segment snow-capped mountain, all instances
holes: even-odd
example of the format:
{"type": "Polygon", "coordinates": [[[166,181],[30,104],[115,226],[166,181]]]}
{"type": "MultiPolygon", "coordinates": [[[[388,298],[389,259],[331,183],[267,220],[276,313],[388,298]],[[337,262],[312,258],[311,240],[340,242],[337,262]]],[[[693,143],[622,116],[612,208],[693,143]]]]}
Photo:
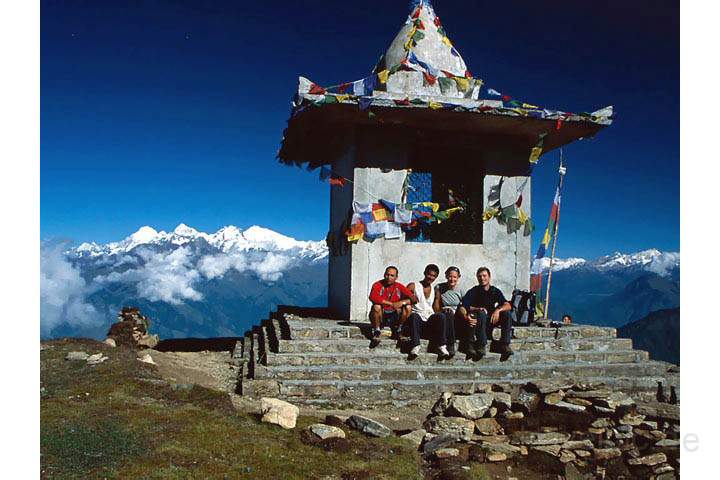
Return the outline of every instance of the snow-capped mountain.
{"type": "MultiPolygon", "coordinates": [[[[243,229],[228,225],[210,234],[180,223],[172,232],[159,231],[149,226],[142,227],[124,239],[104,244],[84,243],[74,248],[44,245],[41,252],[41,323],[43,336],[81,335],[99,338],[104,335],[119,309],[127,304],[137,306],[154,321],[153,330],[163,338],[182,337],[238,336],[280,304],[307,306],[327,305],[327,248],[324,241],[301,241],[260,226],[243,229]]],[[[552,288],[551,317],[570,312],[581,323],[618,326],[643,317],[652,310],[679,306],[679,254],[652,249],[630,254],[615,253],[592,260],[577,258],[554,259],[552,288]]],[[[542,262],[545,270],[549,267],[549,257],[542,262]]]]}
{"type": "MultiPolygon", "coordinates": [[[[662,252],[656,249],[649,249],[630,254],[625,254],[617,252],[589,261],[585,259],[573,257],[565,259],[555,258],[553,262],[553,272],[577,268],[595,269],[601,271],[639,270],[655,273],[662,276],[671,276],[672,270],[680,267],[680,252],[662,252]]],[[[550,258],[546,257],[540,260],[543,272],[548,272],[550,265],[550,258]]]]}
{"type": "Polygon", "coordinates": [[[211,234],[199,231],[182,223],[171,232],[157,231],[149,226],[144,226],[123,240],[106,244],[88,243],[83,243],[70,252],[79,257],[94,257],[126,254],[140,246],[148,246],[153,245],[171,247],[185,246],[189,244],[203,240],[210,246],[223,253],[257,251],[261,251],[292,254],[301,258],[317,261],[327,258],[328,250],[324,241],[299,241],[266,228],[258,226],[252,226],[244,231],[235,226],[226,226],[211,234]]]}

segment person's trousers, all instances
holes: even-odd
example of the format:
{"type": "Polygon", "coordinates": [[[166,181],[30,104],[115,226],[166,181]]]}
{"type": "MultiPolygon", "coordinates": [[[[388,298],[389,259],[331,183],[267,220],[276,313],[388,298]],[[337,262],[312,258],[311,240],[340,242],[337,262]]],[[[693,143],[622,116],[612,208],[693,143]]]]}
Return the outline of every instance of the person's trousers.
{"type": "Polygon", "coordinates": [[[407,320],[410,335],[412,339],[411,343],[413,347],[419,345],[421,337],[427,338],[438,346],[447,345],[449,351],[454,351],[455,347],[455,331],[453,318],[449,318],[443,313],[436,313],[430,316],[427,321],[423,321],[421,317],[416,313],[412,313],[407,320]]]}
{"type": "Polygon", "coordinates": [[[512,319],[508,311],[500,312],[499,322],[493,326],[490,322],[490,315],[483,312],[477,312],[477,322],[474,328],[468,325],[468,340],[471,341],[473,337],[478,344],[483,348],[487,345],[488,339],[492,339],[492,332],[495,327],[499,327],[501,331],[500,343],[507,344],[511,344],[512,330],[512,319]]]}

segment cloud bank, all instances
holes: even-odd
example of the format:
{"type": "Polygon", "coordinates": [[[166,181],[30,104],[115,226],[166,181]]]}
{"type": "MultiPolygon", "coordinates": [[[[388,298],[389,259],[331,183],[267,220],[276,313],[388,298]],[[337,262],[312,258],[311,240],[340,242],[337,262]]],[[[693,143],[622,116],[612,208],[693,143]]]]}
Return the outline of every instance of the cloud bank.
{"type": "Polygon", "coordinates": [[[100,326],[104,320],[95,307],[85,301],[86,296],[93,290],[80,275],[80,271],[69,262],[64,254],[65,244],[48,245],[44,243],[41,247],[40,297],[41,331],[42,336],[49,335],[53,328],[65,323],[82,327],[100,326]]]}

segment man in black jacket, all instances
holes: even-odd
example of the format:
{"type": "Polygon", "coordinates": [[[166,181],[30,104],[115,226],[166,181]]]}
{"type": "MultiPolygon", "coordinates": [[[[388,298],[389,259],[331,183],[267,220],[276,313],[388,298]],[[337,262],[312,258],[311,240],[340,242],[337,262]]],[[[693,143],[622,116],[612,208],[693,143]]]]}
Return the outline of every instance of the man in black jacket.
{"type": "Polygon", "coordinates": [[[486,267],[480,267],[477,271],[477,277],[479,284],[468,291],[464,297],[459,312],[467,323],[469,341],[474,336],[475,342],[468,342],[467,354],[475,360],[479,360],[484,356],[488,338],[492,339],[492,331],[498,325],[501,329],[501,334],[499,350],[501,354],[501,361],[507,360],[513,352],[510,346],[512,331],[512,322],[510,314],[511,306],[499,289],[490,285],[491,275],[490,270],[486,267]]]}

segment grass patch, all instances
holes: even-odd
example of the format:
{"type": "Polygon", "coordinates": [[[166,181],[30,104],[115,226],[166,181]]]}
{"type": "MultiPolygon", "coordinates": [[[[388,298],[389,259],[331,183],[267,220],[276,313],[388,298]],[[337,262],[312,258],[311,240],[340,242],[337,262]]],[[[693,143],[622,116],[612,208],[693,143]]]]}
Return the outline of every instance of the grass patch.
{"type": "Polygon", "coordinates": [[[178,389],[162,382],[155,367],[137,361],[135,352],[124,347],[110,348],[97,341],[64,339],[48,342],[49,348],[41,352],[41,382],[45,390],[41,397],[41,477],[48,478],[237,479],[304,479],[330,477],[336,479],[422,479],[424,475],[421,457],[412,446],[397,438],[375,439],[346,429],[347,441],[340,444],[307,444],[302,440],[301,430],[318,420],[300,417],[296,429],[285,430],[277,426],[262,423],[253,415],[239,414],[233,409],[228,394],[197,386],[178,389]],[[64,360],[66,353],[73,350],[81,350],[91,353],[103,352],[110,360],[94,367],[78,362],[64,360]]]}

